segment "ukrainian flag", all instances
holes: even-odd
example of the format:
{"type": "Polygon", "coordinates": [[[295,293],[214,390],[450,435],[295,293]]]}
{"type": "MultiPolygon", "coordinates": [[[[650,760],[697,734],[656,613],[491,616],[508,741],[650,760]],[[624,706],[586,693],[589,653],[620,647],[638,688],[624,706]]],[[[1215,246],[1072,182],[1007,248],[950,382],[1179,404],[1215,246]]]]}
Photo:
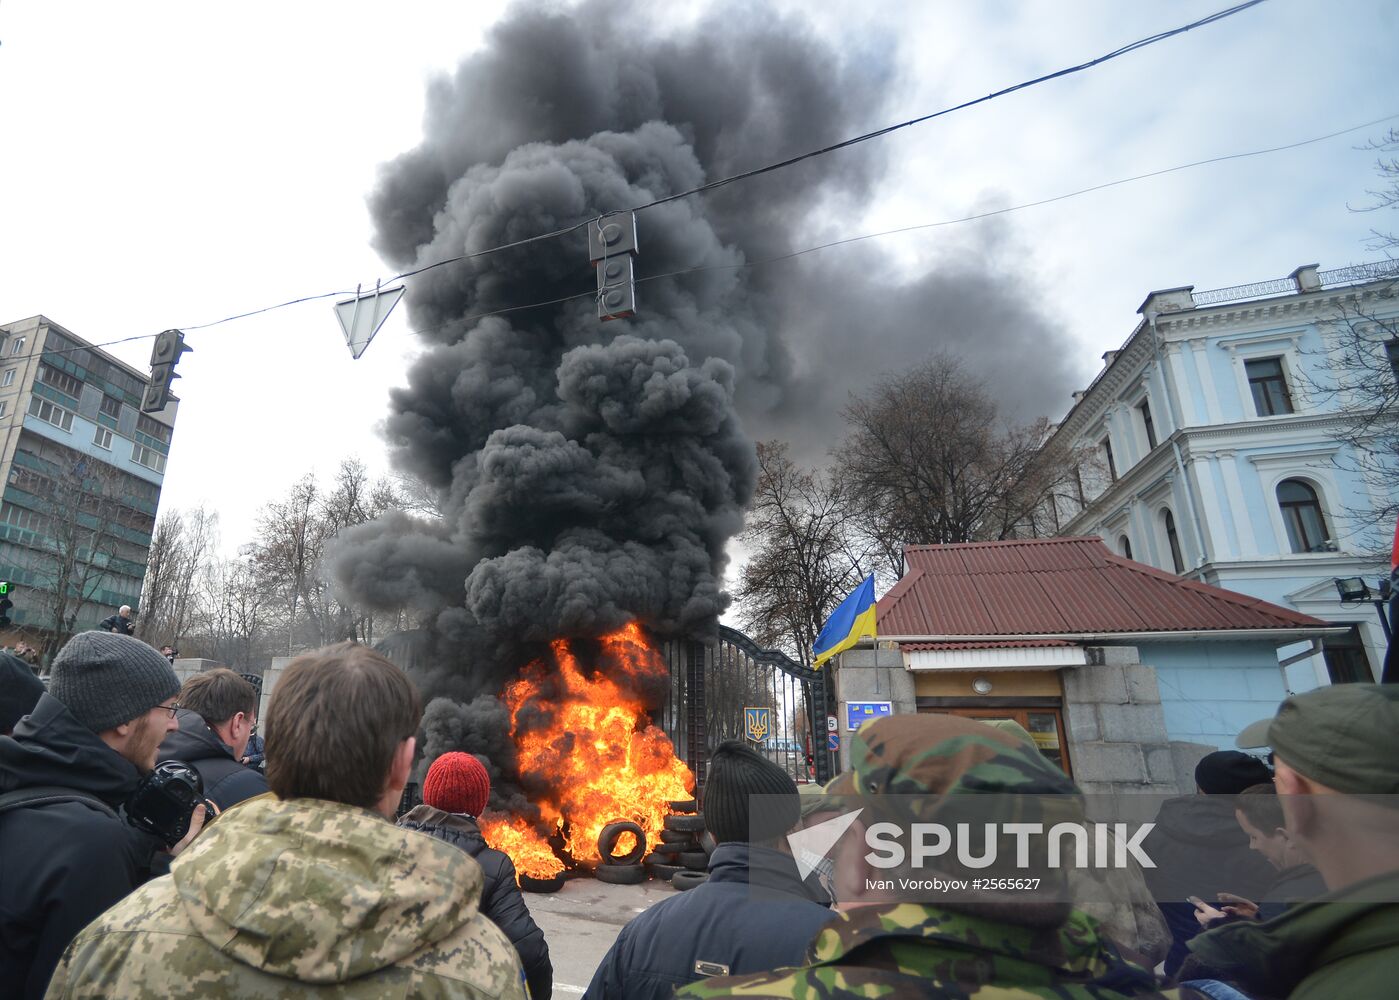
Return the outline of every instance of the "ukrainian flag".
{"type": "Polygon", "coordinates": [[[819,667],[829,658],[855,645],[858,640],[864,637],[876,637],[876,619],[874,578],[872,574],[833,611],[821,631],[813,648],[815,656],[814,666],[819,667]]]}

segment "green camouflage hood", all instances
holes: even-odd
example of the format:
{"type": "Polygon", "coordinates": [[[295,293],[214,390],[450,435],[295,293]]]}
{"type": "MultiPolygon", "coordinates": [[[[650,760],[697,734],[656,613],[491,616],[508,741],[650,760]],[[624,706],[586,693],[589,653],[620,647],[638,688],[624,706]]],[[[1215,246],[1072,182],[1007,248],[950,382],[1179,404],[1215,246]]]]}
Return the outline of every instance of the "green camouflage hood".
{"type": "Polygon", "coordinates": [[[269,796],[250,801],[225,813],[172,864],[171,873],[182,906],[194,930],[213,948],[245,966],[306,983],[342,983],[396,964],[451,935],[477,915],[483,882],[480,869],[453,846],[419,833],[398,829],[377,814],[359,808],[313,798],[281,801],[269,796]]]}

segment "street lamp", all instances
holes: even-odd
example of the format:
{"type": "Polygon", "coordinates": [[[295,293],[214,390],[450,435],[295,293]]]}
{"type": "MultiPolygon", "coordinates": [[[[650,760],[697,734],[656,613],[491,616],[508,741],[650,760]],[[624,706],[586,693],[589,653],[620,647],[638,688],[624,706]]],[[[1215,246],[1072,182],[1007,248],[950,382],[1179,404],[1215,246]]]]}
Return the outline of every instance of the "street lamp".
{"type": "Polygon", "coordinates": [[[1335,578],[1334,582],[1342,603],[1354,603],[1369,602],[1374,604],[1379,618],[1386,643],[1390,642],[1392,634],[1391,624],[1385,610],[1385,606],[1391,596],[1391,584],[1389,580],[1380,580],[1378,584],[1379,594],[1372,592],[1364,579],[1359,577],[1335,578]]]}

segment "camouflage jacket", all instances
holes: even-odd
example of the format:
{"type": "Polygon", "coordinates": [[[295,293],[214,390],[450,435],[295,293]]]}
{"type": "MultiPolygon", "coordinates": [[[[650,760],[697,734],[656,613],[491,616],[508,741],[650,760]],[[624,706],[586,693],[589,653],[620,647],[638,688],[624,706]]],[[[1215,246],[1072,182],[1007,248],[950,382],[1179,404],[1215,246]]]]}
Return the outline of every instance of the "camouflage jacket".
{"type": "MultiPolygon", "coordinates": [[[[864,907],[846,912],[816,935],[804,966],[750,975],[711,979],[682,988],[676,996],[696,998],[783,998],[787,1000],[845,1000],[851,998],[949,997],[985,999],[1161,997],[1154,974],[1124,960],[1110,943],[1099,940],[1096,921],[1077,911],[1059,928],[1031,928],[992,921],[926,905],[908,903],[864,907]]],[[[1195,997],[1193,992],[1170,991],[1167,997],[1195,997]]]]}
{"type": "Polygon", "coordinates": [[[478,911],[483,878],[479,866],[462,851],[426,835],[400,829],[370,811],[317,799],[279,800],[268,795],[228,810],[173,863],[170,875],[146,884],[87,927],[66,951],[50,985],[47,997],[193,998],[400,997],[505,998],[523,1000],[527,996],[519,960],[505,936],[478,911]]]}

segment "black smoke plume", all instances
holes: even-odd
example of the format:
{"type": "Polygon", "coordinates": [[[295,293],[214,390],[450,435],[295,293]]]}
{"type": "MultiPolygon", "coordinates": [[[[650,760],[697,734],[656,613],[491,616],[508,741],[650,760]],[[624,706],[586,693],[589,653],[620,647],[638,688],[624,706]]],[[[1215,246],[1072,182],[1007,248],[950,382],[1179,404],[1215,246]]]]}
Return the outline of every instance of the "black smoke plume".
{"type": "MultiPolygon", "coordinates": [[[[428,347],[392,395],[386,433],[396,465],[435,489],[445,516],[433,524],[398,513],[344,532],[331,561],[338,582],[361,605],[414,609],[427,623],[404,658],[432,703],[426,721],[429,754],[456,747],[483,754],[507,778],[511,767],[508,726],[495,694],[551,638],[596,636],[635,618],[662,635],[704,635],[724,609],[725,544],[737,531],[756,476],[751,434],[785,436],[813,456],[834,442],[840,405],[879,371],[917,362],[939,345],[1000,362],[1009,351],[1038,376],[1030,390],[1017,381],[1015,398],[1062,395],[1057,342],[1014,281],[968,260],[908,285],[889,280],[879,249],[742,268],[841,232],[833,224],[865,203],[884,170],[884,147],[873,143],[639,213],[639,277],[703,269],[639,284],[636,318],[600,325],[591,296],[532,307],[591,288],[584,233],[427,271],[407,283],[411,322],[428,347]]],[[[587,1],[572,7],[522,6],[509,13],[454,75],[431,84],[422,144],[387,166],[370,201],[379,253],[402,270],[489,248],[692,188],[704,182],[830,143],[885,121],[893,47],[874,37],[827,45],[799,19],[750,6],[717,8],[681,30],[659,26],[643,4],[587,1]]]]}

